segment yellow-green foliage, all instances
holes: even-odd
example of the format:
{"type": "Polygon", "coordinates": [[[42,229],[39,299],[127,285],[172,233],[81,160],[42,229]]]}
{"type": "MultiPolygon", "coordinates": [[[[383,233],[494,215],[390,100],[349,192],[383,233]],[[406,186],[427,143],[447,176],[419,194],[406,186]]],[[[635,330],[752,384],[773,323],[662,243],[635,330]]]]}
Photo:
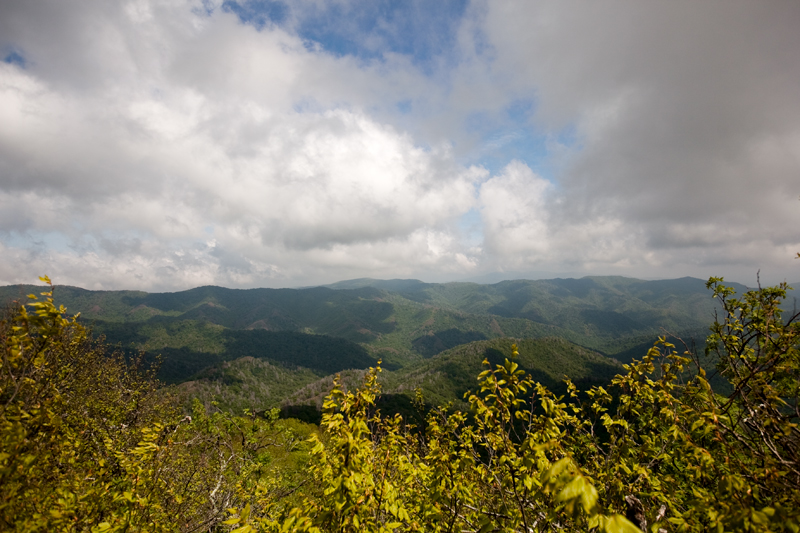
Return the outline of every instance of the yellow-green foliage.
{"type": "Polygon", "coordinates": [[[0,382],[0,422],[2,429],[0,460],[1,523],[3,528],[24,531],[67,529],[84,530],[91,524],[101,529],[133,510],[150,491],[155,480],[148,479],[157,432],[161,429],[157,422],[165,408],[146,377],[130,371],[118,355],[106,356],[103,350],[74,319],[65,318],[63,308],[54,307],[51,293],[43,293],[46,299],[21,308],[2,326],[3,354],[0,382]]]}
{"type": "Polygon", "coordinates": [[[291,456],[298,449],[297,428],[280,426],[273,411],[268,418],[235,418],[219,413],[208,415],[199,407],[188,417],[178,411],[179,402],[157,386],[151,375],[128,364],[120,354],[108,353],[105,346],[93,340],[85,329],[53,304],[51,289],[44,299],[16,309],[11,317],[2,323],[2,365],[0,369],[0,531],[209,531],[225,518],[227,507],[244,505],[250,499],[241,497],[252,482],[258,481],[277,464],[283,464],[283,477],[270,476],[272,490],[259,488],[279,503],[280,492],[292,491],[297,475],[302,469],[291,456]]]}
{"type": "Polygon", "coordinates": [[[323,423],[328,441],[315,440],[312,470],[318,489],[308,493],[305,502],[279,521],[257,517],[252,507],[227,522],[241,527],[235,531],[383,532],[396,531],[514,531],[549,530],[554,526],[571,529],[599,528],[609,532],[638,531],[622,516],[601,507],[596,489],[560,443],[564,436],[562,424],[571,417],[563,412],[565,405],[519,371],[516,362],[506,360],[505,364],[480,375],[481,394],[469,396],[473,417],[458,413],[448,415],[442,409],[429,414],[425,433],[416,433],[397,416],[385,418],[370,412],[379,389],[376,368],[368,373],[359,391],[344,393],[336,385],[324,405],[323,423]],[[533,416],[523,397],[534,390],[541,395],[545,412],[533,416]]]}

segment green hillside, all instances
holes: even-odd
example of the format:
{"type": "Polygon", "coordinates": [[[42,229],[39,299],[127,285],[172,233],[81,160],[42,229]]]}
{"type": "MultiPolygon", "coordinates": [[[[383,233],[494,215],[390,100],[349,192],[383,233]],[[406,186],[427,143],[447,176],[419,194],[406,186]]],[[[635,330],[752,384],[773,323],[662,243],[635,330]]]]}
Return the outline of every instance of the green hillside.
{"type": "MultiPolygon", "coordinates": [[[[64,305],[72,312],[79,312],[86,321],[130,323],[179,317],[184,320],[198,320],[215,324],[231,329],[263,329],[275,331],[301,331],[310,327],[317,333],[328,334],[357,342],[367,342],[379,334],[391,331],[394,325],[386,320],[393,310],[390,304],[380,301],[381,291],[372,288],[338,291],[325,288],[298,289],[258,289],[240,290],[208,286],[175,293],[148,293],[129,291],[89,291],[75,287],[59,286],[55,289],[56,302],[64,305]]],[[[41,292],[41,286],[8,286],[0,288],[0,301],[24,300],[26,294],[41,292]]]]}
{"type": "MultiPolygon", "coordinates": [[[[368,287],[393,291],[398,296],[431,307],[471,314],[524,320],[538,325],[559,328],[551,333],[608,355],[620,355],[620,360],[630,361],[630,351],[651,343],[658,336],[667,332],[702,343],[707,333],[707,325],[712,321],[719,305],[706,288],[705,281],[695,278],[649,281],[613,276],[575,279],[526,280],[505,281],[491,285],[468,283],[427,284],[417,280],[380,280],[364,279],[341,282],[329,286],[333,288],[359,288],[368,287]]],[[[747,289],[742,284],[731,284],[741,294],[747,289]]]]}
{"type": "Polygon", "coordinates": [[[517,362],[524,371],[553,390],[559,390],[565,376],[576,382],[587,383],[604,383],[623,369],[620,363],[558,337],[545,337],[536,339],[502,338],[465,344],[439,354],[419,366],[387,374],[383,381],[385,394],[403,394],[413,397],[415,389],[421,389],[427,403],[437,405],[452,401],[461,401],[465,392],[476,389],[476,378],[485,368],[482,361],[487,360],[493,364],[501,364],[510,353],[512,344],[517,344],[519,352],[517,362]]]}
{"type": "MultiPolygon", "coordinates": [[[[587,277],[579,279],[526,280],[506,281],[491,285],[464,283],[428,284],[414,280],[355,280],[332,285],[355,288],[361,286],[391,290],[407,299],[438,308],[454,310],[475,314],[489,314],[509,318],[520,318],[543,324],[557,326],[588,338],[596,337],[601,339],[642,334],[663,328],[672,331],[685,331],[705,327],[713,318],[717,305],[705,287],[705,281],[694,278],[683,278],[672,280],[647,281],[621,277],[587,277]]],[[[737,291],[743,292],[747,287],[733,284],[737,291]]]]}
{"type": "MultiPolygon", "coordinates": [[[[417,280],[350,280],[323,287],[299,289],[258,289],[240,290],[209,286],[173,293],[148,293],[137,291],[93,291],[64,286],[55,287],[55,298],[110,342],[130,352],[145,351],[149,360],[160,359],[160,379],[170,383],[192,382],[191,390],[207,400],[216,393],[227,407],[239,408],[254,400],[265,406],[278,404],[276,392],[301,402],[319,397],[324,386],[313,383],[347,369],[364,370],[382,359],[387,393],[401,395],[419,385],[434,399],[458,399],[479,372],[483,356],[491,358],[494,350],[509,352],[510,338],[519,339],[522,366],[547,384],[557,384],[566,373],[575,380],[605,375],[614,364],[605,359],[593,359],[596,369],[580,357],[610,355],[626,362],[645,353],[656,337],[666,331],[702,341],[717,307],[701,279],[646,281],[620,277],[589,277],[580,279],[518,280],[486,285],[471,283],[427,284],[417,280]],[[257,384],[266,377],[284,385],[276,388],[257,384]],[[541,362],[564,360],[551,369],[541,362]],[[527,361],[528,352],[539,354],[527,361]],[[466,353],[480,353],[470,360],[466,353]]],[[[41,287],[29,286],[0,287],[0,302],[24,301],[27,294],[41,292],[41,287]]]]}
{"type": "MultiPolygon", "coordinates": [[[[517,362],[524,371],[553,390],[560,390],[567,376],[577,383],[588,385],[607,382],[612,377],[622,371],[622,365],[616,361],[557,337],[547,337],[536,339],[517,339],[505,337],[496,339],[467,343],[446,351],[422,363],[395,371],[383,371],[379,378],[385,396],[405,396],[410,403],[417,389],[421,390],[426,402],[437,406],[451,401],[461,404],[465,392],[476,389],[476,378],[485,369],[482,361],[487,360],[493,364],[502,363],[511,351],[512,344],[517,344],[519,352],[517,362]]],[[[332,376],[326,376],[307,385],[283,401],[284,405],[309,404],[319,406],[332,385],[332,376]]],[[[350,371],[341,375],[345,389],[358,385],[364,371],[350,371]]]]}
{"type": "MultiPolygon", "coordinates": [[[[675,332],[704,328],[712,320],[716,307],[702,280],[691,278],[655,281],[647,281],[618,277],[587,277],[581,279],[525,280],[507,281],[491,285],[468,283],[429,284],[414,280],[355,280],[333,284],[332,288],[235,290],[218,287],[203,287],[175,293],[147,293],[132,291],[92,291],[71,287],[56,287],[56,299],[102,329],[109,323],[158,323],[170,319],[193,320],[233,329],[263,329],[275,331],[296,331],[336,336],[358,343],[381,346],[381,341],[403,326],[406,330],[401,336],[410,349],[409,328],[423,328],[433,309],[439,310],[436,327],[442,322],[469,322],[471,315],[501,319],[521,319],[534,324],[560,328],[549,334],[570,335],[586,345],[608,345],[608,353],[615,352],[610,340],[642,335],[663,329],[675,332]]],[[[0,286],[0,301],[9,302],[41,289],[34,286],[0,286]]],[[[423,352],[432,350],[422,342],[423,352]]],[[[514,329],[522,326],[503,323],[514,329]]],[[[462,333],[470,330],[456,327],[462,333]]]]}
{"type": "Polygon", "coordinates": [[[199,398],[207,408],[215,400],[221,409],[239,412],[248,409],[259,412],[279,406],[284,399],[308,384],[319,380],[319,375],[311,370],[300,367],[290,368],[261,359],[250,357],[245,357],[227,362],[203,370],[192,380],[181,383],[177,389],[188,399],[199,398]]]}
{"type": "MultiPolygon", "coordinates": [[[[152,329],[152,324],[145,324],[139,333],[133,336],[114,335],[119,328],[110,328],[107,332],[109,339],[117,341],[123,348],[144,350],[148,356],[154,359],[159,355],[161,360],[160,379],[170,383],[181,382],[192,378],[204,369],[244,357],[265,360],[288,368],[301,367],[321,376],[352,368],[367,368],[376,364],[377,360],[362,346],[342,338],[289,331],[245,330],[230,330],[198,321],[176,321],[167,323],[158,329],[152,329]],[[123,341],[137,339],[144,342],[127,344],[123,341]],[[145,332],[155,332],[152,337],[145,337],[145,332]],[[191,343],[200,345],[201,349],[193,348],[191,343]],[[169,337],[172,331],[178,332],[175,337],[169,337]],[[164,344],[153,342],[164,340],[164,344]]],[[[126,331],[132,329],[126,325],[126,331]]]]}

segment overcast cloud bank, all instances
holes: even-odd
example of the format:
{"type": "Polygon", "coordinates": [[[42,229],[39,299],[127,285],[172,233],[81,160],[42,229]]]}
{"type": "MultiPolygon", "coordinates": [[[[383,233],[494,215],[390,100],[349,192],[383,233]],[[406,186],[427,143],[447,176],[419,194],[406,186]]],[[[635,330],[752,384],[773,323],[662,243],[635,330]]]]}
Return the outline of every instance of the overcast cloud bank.
{"type": "Polygon", "coordinates": [[[356,16],[365,2],[231,3],[141,0],[127,3],[10,1],[0,10],[0,179],[0,284],[29,282],[46,273],[58,283],[109,289],[177,290],[207,284],[240,287],[302,286],[358,277],[413,277],[431,281],[462,279],[496,271],[613,274],[647,278],[722,275],[751,285],[759,268],[765,281],[800,280],[800,153],[800,11],[797,2],[538,3],[452,2],[431,15],[424,2],[376,15],[371,27],[356,16]],[[338,28],[320,25],[328,19],[353,21],[338,28]]]}

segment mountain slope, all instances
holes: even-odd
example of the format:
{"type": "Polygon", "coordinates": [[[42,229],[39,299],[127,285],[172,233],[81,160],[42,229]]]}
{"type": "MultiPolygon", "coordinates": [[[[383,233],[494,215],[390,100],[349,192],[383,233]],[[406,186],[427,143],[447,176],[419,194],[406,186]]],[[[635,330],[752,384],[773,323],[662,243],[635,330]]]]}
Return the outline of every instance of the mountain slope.
{"type": "MultiPolygon", "coordinates": [[[[622,371],[622,365],[616,361],[557,337],[547,337],[536,339],[502,338],[468,343],[443,352],[420,364],[395,371],[384,371],[379,375],[384,397],[392,397],[395,404],[402,403],[409,405],[418,388],[429,405],[443,405],[451,401],[462,406],[464,393],[477,390],[479,374],[487,368],[482,361],[487,360],[494,365],[503,363],[506,358],[510,357],[512,344],[517,344],[520,356],[515,360],[523,370],[539,382],[558,392],[564,388],[563,381],[566,376],[583,385],[608,382],[612,377],[622,371]],[[398,395],[406,399],[402,402],[397,401],[398,395]]],[[[332,376],[327,376],[307,385],[284,400],[283,405],[314,405],[319,408],[332,383],[332,376]]],[[[343,375],[343,382],[348,389],[357,386],[363,373],[350,371],[343,375]]]]}
{"type": "MultiPolygon", "coordinates": [[[[719,306],[705,286],[705,281],[694,278],[683,278],[672,280],[646,281],[629,278],[609,276],[576,279],[528,280],[506,281],[491,285],[480,285],[473,283],[428,284],[414,280],[355,280],[332,285],[353,287],[366,286],[377,288],[396,286],[396,294],[404,298],[427,306],[473,314],[522,319],[559,328],[570,333],[562,336],[589,347],[611,354],[627,349],[666,331],[677,334],[703,337],[719,306]]],[[[742,292],[747,288],[737,284],[731,284],[737,291],[742,292]]]]}
{"type": "MultiPolygon", "coordinates": [[[[172,382],[184,381],[205,368],[246,356],[307,368],[322,375],[347,368],[364,368],[381,359],[386,368],[416,367],[437,354],[464,344],[506,337],[523,338],[560,337],[587,348],[627,360],[665,331],[702,340],[717,308],[703,281],[691,278],[657,281],[647,281],[618,277],[589,277],[580,279],[526,280],[506,281],[492,285],[468,283],[429,284],[414,280],[351,280],[324,287],[301,289],[228,289],[210,286],[172,293],[146,293],[138,291],[92,291],[71,287],[56,286],[54,297],[110,341],[125,348],[163,355],[162,378],[172,382]],[[315,340],[304,339],[300,334],[314,334],[315,340]]],[[[0,302],[8,302],[42,290],[33,286],[0,287],[0,302]]]]}
{"type": "Polygon", "coordinates": [[[539,382],[554,390],[561,390],[564,377],[583,383],[606,382],[622,370],[621,363],[558,337],[545,337],[536,339],[502,338],[465,344],[446,351],[414,368],[391,373],[385,379],[384,392],[388,394],[405,394],[412,397],[416,388],[422,389],[426,402],[436,405],[451,401],[461,401],[467,391],[477,391],[477,375],[487,368],[482,362],[487,359],[492,365],[501,364],[511,355],[511,345],[517,343],[519,356],[516,360],[522,370],[531,375],[539,382]]]}
{"type": "Polygon", "coordinates": [[[216,401],[220,409],[237,412],[247,409],[261,411],[277,407],[283,400],[308,384],[319,380],[319,374],[308,369],[299,367],[291,368],[262,359],[251,357],[244,357],[232,361],[228,361],[206,369],[195,376],[193,380],[181,383],[176,389],[188,398],[197,398],[208,407],[212,401],[216,401]]]}

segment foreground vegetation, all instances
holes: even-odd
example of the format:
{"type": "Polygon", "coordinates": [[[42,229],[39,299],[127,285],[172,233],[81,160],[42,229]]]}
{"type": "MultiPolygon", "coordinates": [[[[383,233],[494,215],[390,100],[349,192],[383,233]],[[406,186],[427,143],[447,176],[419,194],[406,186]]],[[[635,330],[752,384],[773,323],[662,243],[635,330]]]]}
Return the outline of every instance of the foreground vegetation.
{"type": "Polygon", "coordinates": [[[468,410],[422,409],[418,424],[377,411],[379,367],[366,372],[360,389],[346,391],[336,382],[325,401],[320,429],[291,420],[278,420],[276,410],[236,417],[196,404],[188,414],[171,391],[158,387],[151,372],[111,352],[53,302],[51,291],[27,307],[18,307],[0,328],[3,346],[0,373],[0,529],[15,531],[413,531],[661,531],[800,531],[800,328],[797,315],[783,318],[780,307],[787,286],[753,290],[739,298],[717,278],[708,281],[724,310],[713,326],[706,348],[720,363],[708,374],[694,353],[680,353],[666,338],[612,379],[611,385],[580,390],[568,380],[560,397],[521,370],[515,345],[506,359],[479,374],[476,393],[466,395],[468,410]],[[708,386],[712,372],[727,383],[725,396],[708,386]]]}

